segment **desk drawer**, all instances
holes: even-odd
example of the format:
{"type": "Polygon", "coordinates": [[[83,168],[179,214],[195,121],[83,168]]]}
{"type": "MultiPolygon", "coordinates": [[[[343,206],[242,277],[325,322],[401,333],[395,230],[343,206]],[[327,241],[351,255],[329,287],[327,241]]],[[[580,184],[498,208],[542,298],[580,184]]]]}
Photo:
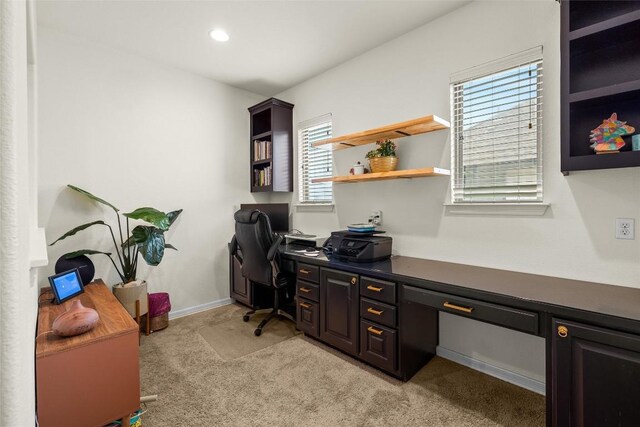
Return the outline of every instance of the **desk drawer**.
{"type": "Polygon", "coordinates": [[[296,291],[298,296],[307,299],[318,302],[319,300],[319,285],[310,283],[303,280],[297,280],[296,287],[296,291]]]}
{"type": "Polygon", "coordinates": [[[395,330],[388,328],[363,320],[361,321],[360,338],[361,336],[360,348],[360,357],[371,364],[388,371],[392,372],[396,370],[396,356],[397,334],[395,330]]]}
{"type": "Polygon", "coordinates": [[[382,280],[363,277],[362,276],[360,284],[360,295],[365,297],[392,304],[396,304],[396,284],[392,282],[382,281],[382,280]]]}
{"type": "Polygon", "coordinates": [[[422,289],[411,286],[403,285],[403,298],[407,301],[422,304],[436,308],[439,310],[486,322],[532,334],[538,334],[538,314],[536,313],[504,306],[427,290],[422,289]]]}
{"type": "Polygon", "coordinates": [[[391,305],[364,298],[361,298],[360,303],[360,313],[361,317],[386,326],[392,327],[396,327],[396,307],[391,305]]]}
{"type": "Polygon", "coordinates": [[[315,337],[319,337],[319,303],[301,298],[297,298],[297,327],[306,334],[315,337]]]}
{"type": "Polygon", "coordinates": [[[306,280],[310,282],[318,283],[319,279],[319,267],[301,263],[298,263],[296,274],[298,278],[306,280]]]}

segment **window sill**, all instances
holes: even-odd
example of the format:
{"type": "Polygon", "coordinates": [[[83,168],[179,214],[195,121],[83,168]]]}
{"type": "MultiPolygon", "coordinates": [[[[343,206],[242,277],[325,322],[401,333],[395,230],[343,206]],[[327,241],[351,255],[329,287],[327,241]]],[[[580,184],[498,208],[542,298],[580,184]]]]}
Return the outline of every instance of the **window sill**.
{"type": "Polygon", "coordinates": [[[295,207],[297,212],[333,212],[334,208],[334,204],[332,203],[314,204],[316,203],[302,203],[295,205],[295,207]]]}
{"type": "Polygon", "coordinates": [[[513,216],[543,216],[551,204],[548,203],[463,203],[449,203],[444,204],[446,213],[456,215],[490,215],[513,216]]]}

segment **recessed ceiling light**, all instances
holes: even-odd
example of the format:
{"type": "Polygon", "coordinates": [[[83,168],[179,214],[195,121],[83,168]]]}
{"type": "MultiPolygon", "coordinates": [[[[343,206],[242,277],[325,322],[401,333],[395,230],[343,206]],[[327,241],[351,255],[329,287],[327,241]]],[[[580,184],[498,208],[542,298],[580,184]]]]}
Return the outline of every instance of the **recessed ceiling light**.
{"type": "Polygon", "coordinates": [[[208,33],[213,40],[221,42],[225,42],[229,40],[229,36],[224,30],[218,29],[214,29],[216,30],[212,30],[208,33]]]}

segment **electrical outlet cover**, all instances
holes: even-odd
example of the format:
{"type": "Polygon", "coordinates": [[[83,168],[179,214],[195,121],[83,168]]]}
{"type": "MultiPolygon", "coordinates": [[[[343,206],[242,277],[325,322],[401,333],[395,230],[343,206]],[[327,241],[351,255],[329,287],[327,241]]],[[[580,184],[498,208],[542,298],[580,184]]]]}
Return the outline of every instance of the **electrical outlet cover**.
{"type": "Polygon", "coordinates": [[[631,240],[635,239],[635,220],[632,218],[617,218],[616,221],[615,235],[616,239],[626,239],[631,240]]]}

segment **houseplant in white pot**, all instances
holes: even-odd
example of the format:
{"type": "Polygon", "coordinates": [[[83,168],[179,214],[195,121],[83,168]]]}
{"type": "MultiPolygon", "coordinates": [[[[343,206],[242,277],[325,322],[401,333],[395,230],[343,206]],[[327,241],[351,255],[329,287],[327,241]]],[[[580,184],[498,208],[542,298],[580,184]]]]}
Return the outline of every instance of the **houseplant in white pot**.
{"type": "Polygon", "coordinates": [[[83,224],[72,229],[53,242],[50,246],[75,234],[90,227],[97,225],[108,227],[114,246],[115,254],[91,249],[83,249],[64,254],[64,258],[69,259],[83,255],[93,255],[98,254],[105,255],[109,258],[122,282],[113,286],[114,293],[123,305],[132,316],[136,316],[135,305],[136,300],[140,300],[140,314],[144,314],[148,311],[147,302],[147,285],[145,281],[136,280],[138,260],[140,255],[148,265],[157,266],[162,260],[165,248],[177,250],[173,246],[165,242],[164,234],[175,221],[182,211],[182,209],[166,213],[150,207],[144,207],[136,209],[132,212],[120,214],[120,210],[110,203],[78,187],[68,185],[69,188],[85,196],[89,199],[107,206],[114,210],[116,214],[118,227],[116,236],[112,227],[103,220],[99,220],[83,224]],[[130,230],[130,220],[140,220],[148,223],[137,225],[130,230]],[[121,215],[125,218],[124,230],[121,215]]]}

